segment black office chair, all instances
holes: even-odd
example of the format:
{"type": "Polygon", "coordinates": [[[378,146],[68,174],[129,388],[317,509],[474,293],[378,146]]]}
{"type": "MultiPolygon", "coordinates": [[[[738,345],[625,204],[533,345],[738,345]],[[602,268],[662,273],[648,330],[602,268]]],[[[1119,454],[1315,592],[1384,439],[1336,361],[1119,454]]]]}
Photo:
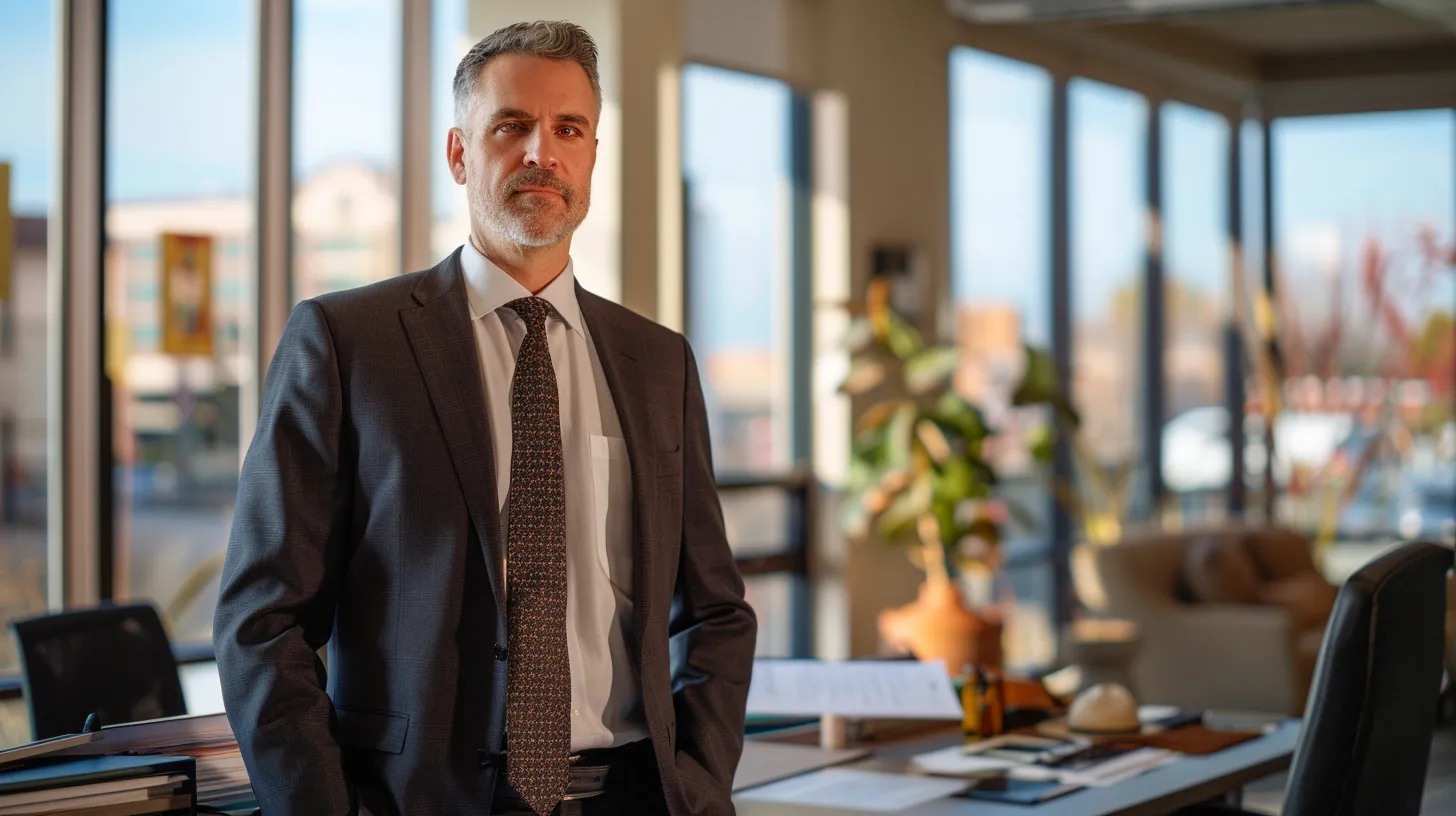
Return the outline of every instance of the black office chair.
{"type": "MultiPolygon", "coordinates": [[[[1342,586],[1324,636],[1285,796],[1283,816],[1416,816],[1420,811],[1442,674],[1447,574],[1453,563],[1453,550],[1427,542],[1402,545],[1363,566],[1342,586]]],[[[1185,810],[1185,814],[1239,813],[1235,808],[1208,806],[1185,810]]]]}
{"type": "Polygon", "coordinates": [[[187,714],[176,662],[166,632],[154,608],[144,604],[78,610],[13,622],[12,626],[18,643],[24,693],[35,740],[81,731],[89,714],[96,713],[100,726],[187,714]]]}

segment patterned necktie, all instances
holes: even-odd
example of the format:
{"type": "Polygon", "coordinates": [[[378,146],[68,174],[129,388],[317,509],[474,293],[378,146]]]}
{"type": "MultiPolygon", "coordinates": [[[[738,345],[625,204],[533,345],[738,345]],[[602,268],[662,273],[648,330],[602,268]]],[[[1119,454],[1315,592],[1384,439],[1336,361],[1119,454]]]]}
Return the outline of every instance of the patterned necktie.
{"type": "Polygon", "coordinates": [[[507,775],[509,783],[538,814],[549,814],[566,793],[569,771],[571,688],[567,641],[567,570],[565,492],[558,389],[546,335],[546,319],[553,309],[545,299],[528,296],[505,304],[526,322],[527,332],[518,354],[512,388],[512,433],[507,544],[507,588],[508,670],[506,702],[508,745],[507,775]]]}

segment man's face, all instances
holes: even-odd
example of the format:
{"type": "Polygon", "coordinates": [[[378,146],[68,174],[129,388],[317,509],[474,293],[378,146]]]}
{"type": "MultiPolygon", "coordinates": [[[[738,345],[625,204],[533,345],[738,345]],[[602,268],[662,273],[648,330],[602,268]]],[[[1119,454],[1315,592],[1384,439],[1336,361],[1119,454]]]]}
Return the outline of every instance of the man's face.
{"type": "Polygon", "coordinates": [[[553,246],[568,238],[586,217],[590,200],[590,182],[596,156],[597,104],[585,71],[575,63],[514,54],[492,58],[482,70],[466,128],[452,130],[447,153],[455,181],[465,185],[473,223],[509,243],[524,247],[553,246]]]}

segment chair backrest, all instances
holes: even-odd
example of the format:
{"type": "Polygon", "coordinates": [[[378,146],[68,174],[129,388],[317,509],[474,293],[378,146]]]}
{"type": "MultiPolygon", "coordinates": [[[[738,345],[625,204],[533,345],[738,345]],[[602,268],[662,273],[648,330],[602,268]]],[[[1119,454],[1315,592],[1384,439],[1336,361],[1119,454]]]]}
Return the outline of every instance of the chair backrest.
{"type": "Polygon", "coordinates": [[[1453,550],[1433,544],[1412,542],[1392,550],[1358,570],[1341,589],[1323,640],[1283,809],[1286,816],[1352,816],[1377,813],[1383,816],[1415,816],[1419,813],[1437,707],[1442,665],[1447,574],[1453,563],[1453,550]]]}
{"type": "Polygon", "coordinates": [[[103,726],[187,714],[177,667],[168,638],[156,611],[150,605],[129,605],[77,610],[12,623],[18,644],[24,691],[35,740],[81,731],[88,714],[95,713],[103,726]]]}

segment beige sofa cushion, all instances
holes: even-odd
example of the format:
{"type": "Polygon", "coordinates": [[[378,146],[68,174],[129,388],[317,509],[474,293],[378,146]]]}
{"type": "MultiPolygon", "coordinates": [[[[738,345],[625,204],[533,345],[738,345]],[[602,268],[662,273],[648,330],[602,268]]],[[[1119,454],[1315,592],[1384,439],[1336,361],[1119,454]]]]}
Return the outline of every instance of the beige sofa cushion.
{"type": "Polygon", "coordinates": [[[1310,629],[1322,630],[1332,612],[1338,590],[1316,573],[1302,573],[1297,575],[1265,583],[1258,588],[1257,599],[1259,603],[1282,607],[1290,617],[1291,625],[1295,631],[1310,629]]]}
{"type": "Polygon", "coordinates": [[[1239,536],[1203,535],[1188,543],[1181,566],[1181,575],[1190,600],[1197,603],[1216,604],[1244,604],[1257,602],[1261,583],[1257,568],[1239,536]]]}

